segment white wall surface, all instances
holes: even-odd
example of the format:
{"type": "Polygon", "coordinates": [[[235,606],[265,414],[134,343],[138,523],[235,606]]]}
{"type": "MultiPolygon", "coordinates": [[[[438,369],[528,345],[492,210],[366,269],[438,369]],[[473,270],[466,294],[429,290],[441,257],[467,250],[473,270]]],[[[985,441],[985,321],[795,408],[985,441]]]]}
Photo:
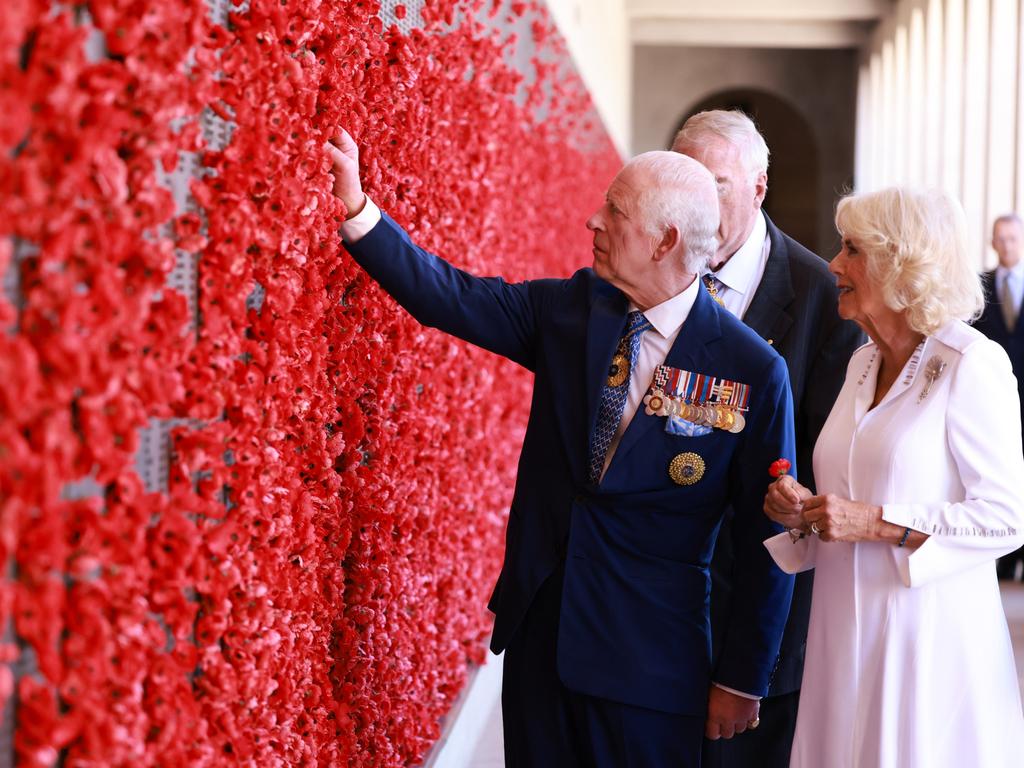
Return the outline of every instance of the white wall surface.
{"type": "Polygon", "coordinates": [[[624,0],[547,0],[549,10],[567,44],[577,69],[588,88],[608,133],[623,157],[628,157],[630,144],[630,113],[631,57],[629,31],[624,0]]]}

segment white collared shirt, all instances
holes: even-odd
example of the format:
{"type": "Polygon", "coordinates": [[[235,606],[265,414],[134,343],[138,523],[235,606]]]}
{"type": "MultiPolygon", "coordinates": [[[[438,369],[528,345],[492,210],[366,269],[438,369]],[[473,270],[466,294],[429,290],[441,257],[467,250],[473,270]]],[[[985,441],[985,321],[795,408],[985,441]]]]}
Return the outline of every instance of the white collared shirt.
{"type": "MultiPolygon", "coordinates": [[[[688,288],[675,296],[647,310],[643,314],[653,326],[642,335],[636,363],[631,373],[629,390],[621,421],[606,453],[602,478],[622,437],[632,420],[650,385],[656,368],[664,362],[696,300],[699,288],[697,280],[693,280],[688,288]]],[[[629,303],[630,312],[638,309],[635,304],[629,303]]]]}
{"type": "Polygon", "coordinates": [[[742,319],[749,307],[764,272],[770,249],[770,240],[767,235],[767,225],[763,213],[759,210],[752,231],[744,243],[718,270],[711,273],[721,284],[717,291],[726,309],[735,316],[742,319]]]}

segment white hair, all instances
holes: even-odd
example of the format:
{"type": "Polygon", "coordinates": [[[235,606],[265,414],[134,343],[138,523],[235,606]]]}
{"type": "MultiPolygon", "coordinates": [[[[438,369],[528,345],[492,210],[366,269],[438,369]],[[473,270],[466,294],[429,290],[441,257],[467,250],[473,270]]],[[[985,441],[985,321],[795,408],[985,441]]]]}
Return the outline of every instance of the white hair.
{"type": "Polygon", "coordinates": [[[645,180],[639,190],[634,204],[647,232],[653,236],[660,236],[671,226],[677,227],[686,250],[685,271],[692,274],[702,273],[718,247],[717,232],[719,225],[719,211],[717,189],[714,178],[705,167],[693,159],[675,152],[663,151],[652,151],[636,156],[624,167],[644,174],[645,180]]]}
{"type": "Polygon", "coordinates": [[[966,219],[962,206],[943,190],[921,190],[893,187],[875,192],[849,196],[839,200],[835,219],[837,228],[844,239],[851,239],[866,257],[867,275],[879,290],[886,305],[896,312],[906,311],[907,326],[920,334],[931,335],[951,319],[971,320],[982,311],[984,299],[980,281],[969,258],[966,219]]]}
{"type": "Polygon", "coordinates": [[[673,151],[681,151],[685,147],[696,147],[701,145],[703,139],[709,136],[719,137],[738,149],[745,169],[753,182],[761,174],[767,174],[769,162],[769,148],[750,117],[738,110],[707,110],[691,116],[677,133],[672,144],[673,151]]]}

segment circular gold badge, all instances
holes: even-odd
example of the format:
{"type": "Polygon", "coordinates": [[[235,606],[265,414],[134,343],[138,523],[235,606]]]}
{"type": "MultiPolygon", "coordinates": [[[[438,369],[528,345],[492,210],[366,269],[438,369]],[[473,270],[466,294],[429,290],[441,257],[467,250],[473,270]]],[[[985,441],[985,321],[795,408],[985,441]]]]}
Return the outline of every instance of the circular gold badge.
{"type": "Polygon", "coordinates": [[[612,387],[619,387],[626,381],[629,375],[629,359],[619,352],[613,358],[608,373],[607,382],[607,386],[612,387]]]}
{"type": "Polygon", "coordinates": [[[691,452],[683,452],[674,457],[669,466],[669,475],[674,482],[680,485],[693,485],[701,479],[705,470],[705,462],[698,454],[691,452]]]}

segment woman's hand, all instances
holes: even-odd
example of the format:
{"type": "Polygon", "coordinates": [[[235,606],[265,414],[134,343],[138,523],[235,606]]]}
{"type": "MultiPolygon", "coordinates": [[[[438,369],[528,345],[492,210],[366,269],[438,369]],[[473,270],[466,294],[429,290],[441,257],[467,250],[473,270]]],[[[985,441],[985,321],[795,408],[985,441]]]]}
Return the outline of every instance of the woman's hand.
{"type": "MultiPolygon", "coordinates": [[[[817,535],[823,541],[853,542],[878,540],[882,538],[879,530],[882,514],[882,507],[837,497],[833,493],[820,496],[812,496],[803,502],[803,514],[804,528],[817,535]]],[[[897,526],[890,526],[901,531],[897,526]]]]}
{"type": "Polygon", "coordinates": [[[791,475],[783,475],[770,485],[765,497],[764,510],[767,516],[775,522],[789,529],[796,529],[806,530],[806,525],[802,516],[803,504],[804,500],[812,497],[811,491],[800,484],[791,475]]]}

